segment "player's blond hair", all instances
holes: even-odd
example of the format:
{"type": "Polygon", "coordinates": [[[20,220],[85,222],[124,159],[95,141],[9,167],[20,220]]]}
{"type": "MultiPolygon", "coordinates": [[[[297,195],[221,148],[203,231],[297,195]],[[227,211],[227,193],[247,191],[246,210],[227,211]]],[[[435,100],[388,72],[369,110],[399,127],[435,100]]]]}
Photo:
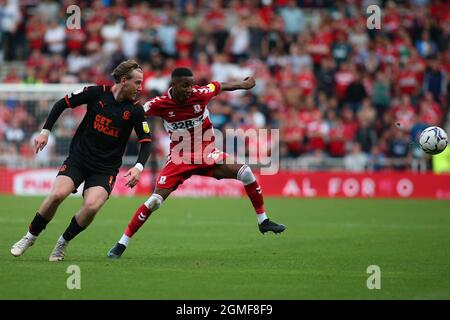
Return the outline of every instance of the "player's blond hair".
{"type": "Polygon", "coordinates": [[[122,62],[115,68],[111,74],[114,78],[116,83],[119,83],[124,76],[125,76],[127,80],[131,78],[133,76],[131,75],[134,70],[138,70],[142,71],[142,67],[134,60],[127,60],[122,62]]]}

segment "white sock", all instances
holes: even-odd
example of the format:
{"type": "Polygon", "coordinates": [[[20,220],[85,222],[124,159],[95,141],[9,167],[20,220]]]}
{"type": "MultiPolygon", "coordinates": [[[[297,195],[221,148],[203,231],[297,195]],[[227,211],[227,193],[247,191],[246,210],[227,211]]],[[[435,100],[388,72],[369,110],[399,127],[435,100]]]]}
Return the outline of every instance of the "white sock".
{"type": "Polygon", "coordinates": [[[26,235],[27,238],[31,239],[35,239],[38,237],[32,234],[28,231],[26,235]]]}
{"type": "Polygon", "coordinates": [[[124,233],[119,241],[119,243],[125,245],[127,247],[128,247],[129,241],[132,239],[129,237],[125,234],[124,233]]]}
{"type": "Polygon", "coordinates": [[[258,214],[257,213],[258,224],[261,224],[264,220],[268,218],[265,212],[264,213],[258,214]]]}

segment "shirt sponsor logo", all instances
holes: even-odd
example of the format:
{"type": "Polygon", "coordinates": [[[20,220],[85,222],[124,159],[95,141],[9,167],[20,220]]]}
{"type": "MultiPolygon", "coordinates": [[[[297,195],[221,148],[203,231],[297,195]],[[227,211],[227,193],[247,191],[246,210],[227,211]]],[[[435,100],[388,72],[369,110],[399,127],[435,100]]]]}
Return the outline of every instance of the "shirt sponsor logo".
{"type": "Polygon", "coordinates": [[[98,114],[95,118],[94,125],[94,129],[95,129],[104,134],[117,138],[119,137],[119,129],[115,128],[116,127],[111,126],[112,122],[112,120],[108,118],[98,114]]]}
{"type": "Polygon", "coordinates": [[[166,121],[166,126],[171,130],[181,130],[190,129],[195,127],[203,123],[203,115],[196,119],[191,119],[177,122],[167,123],[166,121]]]}
{"type": "Polygon", "coordinates": [[[149,133],[150,131],[150,129],[148,124],[145,120],[143,123],[142,121],[143,129],[143,130],[145,133],[149,133]]]}

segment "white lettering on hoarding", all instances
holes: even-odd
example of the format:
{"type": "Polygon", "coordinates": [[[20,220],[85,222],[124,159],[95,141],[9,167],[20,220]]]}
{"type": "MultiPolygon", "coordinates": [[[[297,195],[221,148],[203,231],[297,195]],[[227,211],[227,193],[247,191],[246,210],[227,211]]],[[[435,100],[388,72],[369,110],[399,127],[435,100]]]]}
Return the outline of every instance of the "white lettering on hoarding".
{"type": "Polygon", "coordinates": [[[328,182],[328,196],[334,197],[339,191],[341,180],[340,178],[330,178],[328,182]]]}
{"type": "MultiPolygon", "coordinates": [[[[42,169],[40,170],[34,170],[26,171],[14,174],[13,179],[13,193],[16,195],[47,195],[50,191],[56,177],[57,169],[42,169]]],[[[78,189],[79,191],[82,190],[84,183],[78,189]]],[[[81,191],[76,194],[81,196],[81,191]]]]}
{"type": "Polygon", "coordinates": [[[282,194],[286,196],[292,195],[295,196],[299,196],[300,194],[300,189],[297,183],[294,179],[289,179],[282,191],[282,194]]]}
{"type": "Polygon", "coordinates": [[[364,178],[362,181],[362,196],[369,196],[371,197],[375,196],[375,183],[373,179],[369,178],[364,178]]]}
{"type": "Polygon", "coordinates": [[[351,178],[345,180],[342,186],[343,190],[345,196],[350,197],[355,197],[359,192],[359,184],[357,180],[353,178],[351,178]]]}
{"type": "Polygon", "coordinates": [[[304,196],[309,197],[315,197],[317,194],[317,190],[313,188],[312,189],[311,182],[309,179],[303,179],[302,183],[303,191],[304,196]]]}
{"type": "Polygon", "coordinates": [[[397,183],[396,189],[398,194],[402,197],[408,197],[413,193],[414,187],[412,181],[406,178],[400,179],[397,183]]]}

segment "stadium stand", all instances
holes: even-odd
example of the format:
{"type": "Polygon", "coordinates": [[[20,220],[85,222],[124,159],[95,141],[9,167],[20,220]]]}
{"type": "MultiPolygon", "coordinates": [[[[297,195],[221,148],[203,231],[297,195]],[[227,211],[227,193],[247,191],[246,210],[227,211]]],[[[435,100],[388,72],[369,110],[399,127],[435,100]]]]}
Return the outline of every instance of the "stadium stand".
{"type": "MultiPolygon", "coordinates": [[[[72,1],[2,0],[0,5],[1,55],[0,75],[2,84],[68,84],[87,83],[110,84],[112,79],[107,76],[118,62],[127,58],[137,59],[144,68],[144,100],[164,92],[169,84],[169,74],[174,67],[185,66],[192,68],[200,85],[212,80],[225,81],[254,74],[258,84],[250,93],[224,94],[209,105],[215,128],[280,128],[280,155],[283,167],[301,169],[342,169],[353,171],[392,169],[422,171],[431,169],[431,159],[411,143],[425,126],[436,125],[450,129],[448,117],[450,60],[450,2],[437,0],[385,1],[370,1],[379,4],[383,11],[380,30],[367,30],[365,10],[369,1],[286,0],[138,1],[111,0],[77,1],[81,11],[81,29],[66,29],[67,8],[72,1]]],[[[57,165],[61,157],[66,155],[68,144],[83,114],[83,110],[64,113],[54,130],[54,147],[36,161],[29,141],[41,125],[50,107],[57,97],[12,99],[4,88],[0,97],[0,164],[8,166],[57,165]]],[[[157,121],[154,126],[158,161],[165,161],[168,139],[157,121]]],[[[134,157],[136,140],[129,145],[127,154],[134,157]]]]}

